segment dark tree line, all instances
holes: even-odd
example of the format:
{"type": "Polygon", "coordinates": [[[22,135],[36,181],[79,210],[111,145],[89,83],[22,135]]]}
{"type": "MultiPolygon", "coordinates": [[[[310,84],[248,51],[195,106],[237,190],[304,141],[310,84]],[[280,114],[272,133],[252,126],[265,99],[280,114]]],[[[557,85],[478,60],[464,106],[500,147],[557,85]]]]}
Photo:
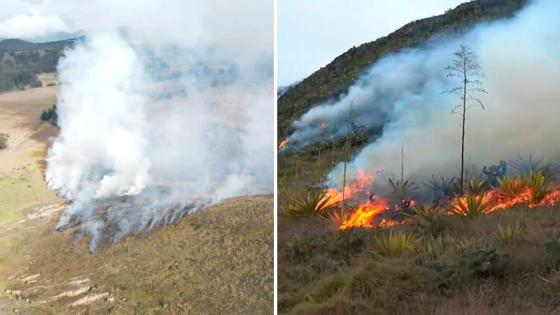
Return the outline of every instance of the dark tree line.
{"type": "Polygon", "coordinates": [[[57,107],[55,103],[51,108],[48,109],[43,111],[41,115],[41,120],[46,122],[50,122],[49,121],[54,125],[56,126],[58,121],[57,107]]]}

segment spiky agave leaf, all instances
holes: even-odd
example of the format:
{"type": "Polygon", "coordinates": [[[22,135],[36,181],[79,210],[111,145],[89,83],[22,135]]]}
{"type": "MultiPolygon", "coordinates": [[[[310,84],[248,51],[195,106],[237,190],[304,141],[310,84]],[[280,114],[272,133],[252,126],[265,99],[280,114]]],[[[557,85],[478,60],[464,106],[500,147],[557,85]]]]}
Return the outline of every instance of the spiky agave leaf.
{"type": "Polygon", "coordinates": [[[323,191],[312,190],[307,192],[307,194],[288,205],[286,212],[288,215],[297,216],[308,215],[317,212],[319,213],[328,211],[331,208],[335,207],[339,204],[333,201],[332,197],[323,191]]]}
{"type": "Polygon", "coordinates": [[[553,181],[541,171],[533,172],[527,175],[525,180],[531,191],[530,195],[532,204],[537,204],[548,194],[552,191],[552,187],[553,181]]]}
{"type": "Polygon", "coordinates": [[[391,185],[392,190],[391,195],[392,197],[398,200],[402,200],[406,199],[410,196],[411,192],[417,189],[416,185],[412,182],[408,180],[395,180],[395,181],[390,178],[388,180],[390,185],[391,185]]]}
{"type": "Polygon", "coordinates": [[[414,252],[419,246],[421,242],[422,238],[412,234],[408,234],[401,232],[392,232],[386,234],[381,237],[375,237],[376,249],[373,254],[377,256],[396,256],[407,253],[414,252]]]}
{"type": "Polygon", "coordinates": [[[518,222],[515,226],[513,226],[498,224],[498,229],[495,235],[496,239],[501,243],[505,245],[511,245],[519,241],[522,237],[524,233],[524,229],[523,229],[518,222]]]}
{"type": "Polygon", "coordinates": [[[507,198],[512,198],[517,196],[525,191],[528,187],[526,181],[520,178],[513,176],[507,176],[498,180],[498,193],[507,198]]]}
{"type": "Polygon", "coordinates": [[[494,200],[485,193],[479,195],[475,195],[471,193],[467,193],[464,197],[459,198],[449,211],[453,214],[468,217],[473,217],[489,213],[491,211],[494,200]]]}
{"type": "Polygon", "coordinates": [[[488,189],[488,185],[486,181],[481,180],[473,178],[474,179],[469,180],[467,184],[467,191],[475,195],[479,195],[481,194],[488,189]]]}

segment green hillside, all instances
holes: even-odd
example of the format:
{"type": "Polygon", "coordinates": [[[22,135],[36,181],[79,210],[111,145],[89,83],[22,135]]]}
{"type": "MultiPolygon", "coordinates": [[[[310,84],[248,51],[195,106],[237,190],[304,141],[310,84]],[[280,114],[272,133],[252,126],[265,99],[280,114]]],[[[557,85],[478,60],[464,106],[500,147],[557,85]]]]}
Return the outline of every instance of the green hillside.
{"type": "Polygon", "coordinates": [[[479,22],[493,20],[510,17],[526,4],[528,0],[477,0],[462,4],[444,14],[411,22],[398,30],[386,36],[350,49],[336,58],[329,64],[315,72],[304,80],[288,89],[278,98],[278,121],[279,135],[284,136],[292,121],[300,116],[315,104],[320,103],[344,93],[355,81],[365,69],[384,56],[402,49],[418,46],[428,39],[449,33],[459,33],[479,22]]]}
{"type": "Polygon", "coordinates": [[[75,40],[68,40],[44,43],[34,43],[17,39],[6,39],[0,41],[0,92],[16,89],[23,89],[29,87],[37,87],[41,84],[37,79],[37,74],[45,72],[55,72],[58,61],[62,55],[65,48],[69,47],[73,44],[75,40]]]}

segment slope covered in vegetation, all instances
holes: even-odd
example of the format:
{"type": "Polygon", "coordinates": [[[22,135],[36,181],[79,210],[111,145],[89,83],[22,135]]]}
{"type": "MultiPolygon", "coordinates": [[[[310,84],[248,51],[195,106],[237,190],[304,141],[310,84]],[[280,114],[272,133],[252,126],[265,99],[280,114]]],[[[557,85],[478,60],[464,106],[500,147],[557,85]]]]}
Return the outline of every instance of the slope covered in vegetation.
{"type": "Polygon", "coordinates": [[[304,80],[282,93],[278,100],[278,121],[279,135],[283,137],[292,122],[308,110],[314,105],[343,94],[358,78],[363,71],[382,57],[400,50],[417,46],[432,38],[446,34],[462,32],[477,23],[510,17],[520,10],[528,1],[524,0],[475,0],[461,5],[440,15],[415,21],[386,36],[350,49],[336,58],[328,65],[318,70],[304,80]]]}
{"type": "Polygon", "coordinates": [[[15,89],[22,89],[28,87],[36,87],[42,84],[37,78],[37,74],[48,72],[55,72],[60,57],[62,56],[64,49],[72,45],[75,40],[68,40],[45,43],[33,43],[17,39],[8,39],[0,41],[0,92],[15,89]]]}

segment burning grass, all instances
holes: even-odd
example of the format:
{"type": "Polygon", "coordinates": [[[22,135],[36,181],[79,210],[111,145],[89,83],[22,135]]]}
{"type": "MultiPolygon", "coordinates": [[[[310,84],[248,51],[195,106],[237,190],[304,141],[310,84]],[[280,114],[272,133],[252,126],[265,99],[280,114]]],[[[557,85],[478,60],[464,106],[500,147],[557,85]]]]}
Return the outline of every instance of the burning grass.
{"type": "MultiPolygon", "coordinates": [[[[375,177],[362,171],[358,175],[357,179],[347,185],[340,191],[333,188],[328,188],[314,197],[316,201],[308,209],[315,208],[315,213],[321,216],[333,226],[338,229],[389,227],[403,222],[405,218],[413,214],[421,216],[428,215],[430,204],[417,206],[418,202],[410,197],[412,192],[415,188],[414,184],[408,181],[389,181],[392,192],[386,197],[377,196],[371,189],[375,177]]],[[[554,186],[553,180],[543,171],[536,171],[521,177],[506,177],[498,180],[498,185],[494,188],[484,181],[472,179],[467,183],[467,193],[463,196],[456,195],[449,198],[447,202],[438,201],[446,210],[447,214],[468,217],[473,217],[522,205],[530,208],[555,206],[560,200],[560,188],[554,186]]],[[[442,179],[443,183],[452,182],[442,179]]]]}
{"type": "MultiPolygon", "coordinates": [[[[532,314],[552,313],[560,303],[559,291],[554,284],[560,260],[559,248],[560,222],[558,188],[549,173],[539,168],[531,172],[496,179],[494,187],[478,179],[467,184],[465,197],[457,197],[457,182],[450,178],[435,179],[423,187],[434,191],[434,199],[417,199],[414,189],[399,195],[401,184],[395,180],[382,195],[375,193],[373,183],[382,180],[364,172],[344,189],[323,188],[324,198],[336,204],[320,216],[328,220],[327,224],[316,215],[300,216],[281,216],[279,223],[279,310],[281,314],[390,314],[395,313],[428,314],[470,313],[499,314],[515,313],[532,314]],[[454,207],[461,209],[461,204],[465,211],[453,213],[454,207]],[[329,212],[338,217],[328,219],[329,212]]],[[[304,187],[320,188],[315,184],[324,181],[324,174],[309,166],[308,173],[290,174],[280,188],[280,210],[285,209],[282,204],[305,191],[304,187]]],[[[299,156],[300,168],[317,163],[313,159],[299,156]]],[[[280,163],[286,165],[286,156],[282,156],[280,163]]]]}

